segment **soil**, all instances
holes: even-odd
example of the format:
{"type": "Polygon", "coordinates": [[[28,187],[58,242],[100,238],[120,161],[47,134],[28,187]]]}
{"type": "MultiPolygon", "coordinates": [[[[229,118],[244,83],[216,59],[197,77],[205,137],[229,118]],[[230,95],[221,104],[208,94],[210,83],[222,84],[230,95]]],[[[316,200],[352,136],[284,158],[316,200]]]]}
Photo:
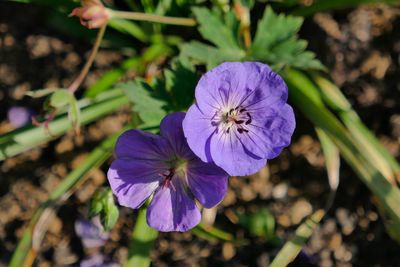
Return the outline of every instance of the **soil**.
{"type": "MultiPolygon", "coordinates": [[[[329,190],[322,153],[312,125],[296,110],[297,126],[292,145],[257,174],[249,177],[231,177],[227,196],[218,208],[214,226],[233,234],[237,239],[248,239],[247,245],[221,241],[208,241],[192,233],[160,233],[150,256],[154,266],[267,266],[285,240],[291,237],[298,224],[314,210],[325,207],[329,190]],[[267,207],[276,220],[276,241],[254,236],[238,222],[237,215],[255,211],[267,207]]],[[[372,7],[368,6],[328,13],[319,13],[307,19],[300,35],[309,41],[309,47],[328,68],[328,72],[349,99],[362,119],[394,156],[400,158],[400,120],[400,28],[399,9],[379,5],[372,7]]],[[[25,97],[23,93],[32,89],[67,86],[78,73],[90,48],[90,44],[84,40],[72,38],[48,26],[45,20],[47,9],[0,1],[0,135],[14,128],[5,118],[9,108],[16,105],[29,107],[37,113],[41,113],[41,100],[25,97]]],[[[129,120],[128,111],[123,109],[83,128],[80,136],[69,133],[63,137],[0,163],[0,266],[7,266],[24,228],[37,208],[60,181],[105,137],[119,130],[129,120]]],[[[342,162],[339,188],[333,206],[292,266],[400,266],[400,246],[389,237],[369,191],[346,164],[342,162]]],[[[88,216],[88,201],[99,186],[107,185],[105,175],[109,161],[101,167],[92,171],[89,178],[59,210],[45,237],[35,264],[39,266],[58,266],[75,265],[92,252],[85,250],[74,230],[75,219],[88,216]]],[[[119,219],[102,251],[115,262],[123,262],[127,256],[130,233],[137,213],[121,206],[119,219]]],[[[88,86],[107,70],[120,63],[124,56],[110,49],[102,49],[84,86],[88,86]]]]}

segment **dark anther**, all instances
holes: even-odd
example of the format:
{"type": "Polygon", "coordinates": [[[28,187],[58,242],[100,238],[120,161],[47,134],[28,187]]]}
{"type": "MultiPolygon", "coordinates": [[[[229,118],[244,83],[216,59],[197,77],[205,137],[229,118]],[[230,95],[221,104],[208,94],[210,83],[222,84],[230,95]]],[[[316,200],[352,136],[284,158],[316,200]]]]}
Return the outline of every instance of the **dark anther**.
{"type": "Polygon", "coordinates": [[[247,109],[244,108],[240,109],[240,113],[247,111],[245,110],[247,109]]]}
{"type": "Polygon", "coordinates": [[[233,108],[229,110],[229,115],[231,115],[234,110],[233,108]]]}
{"type": "Polygon", "coordinates": [[[228,127],[226,131],[226,133],[229,133],[230,131],[230,127],[228,127]]]}
{"type": "Polygon", "coordinates": [[[235,120],[233,121],[237,124],[241,124],[245,122],[242,120],[235,120]]]}
{"type": "Polygon", "coordinates": [[[245,123],[247,125],[251,123],[252,122],[252,118],[250,114],[249,113],[245,114],[247,115],[248,119],[245,123]]]}
{"type": "Polygon", "coordinates": [[[241,128],[237,128],[237,131],[241,134],[244,132],[246,132],[247,134],[248,130],[247,129],[241,128]]]}

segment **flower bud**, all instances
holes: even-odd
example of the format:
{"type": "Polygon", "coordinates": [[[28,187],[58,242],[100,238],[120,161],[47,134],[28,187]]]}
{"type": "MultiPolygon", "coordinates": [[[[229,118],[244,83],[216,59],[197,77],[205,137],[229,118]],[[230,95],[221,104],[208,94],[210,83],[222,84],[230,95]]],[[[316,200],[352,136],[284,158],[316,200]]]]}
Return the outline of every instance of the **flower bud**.
{"type": "Polygon", "coordinates": [[[82,7],[76,8],[71,12],[70,16],[76,16],[80,18],[80,23],[84,26],[90,29],[96,28],[100,28],[106,24],[110,17],[109,13],[100,0],[82,0],[82,7]]]}

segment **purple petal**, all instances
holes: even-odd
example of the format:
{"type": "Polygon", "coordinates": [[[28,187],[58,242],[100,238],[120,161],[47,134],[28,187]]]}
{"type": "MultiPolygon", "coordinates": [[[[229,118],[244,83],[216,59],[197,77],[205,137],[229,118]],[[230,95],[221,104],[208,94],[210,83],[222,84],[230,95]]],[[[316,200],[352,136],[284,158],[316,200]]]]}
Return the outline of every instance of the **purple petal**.
{"type": "Polygon", "coordinates": [[[137,208],[141,206],[144,201],[156,190],[163,178],[160,174],[165,172],[168,168],[165,163],[161,161],[151,160],[125,159],[116,159],[112,164],[108,171],[107,175],[112,191],[117,198],[120,205],[133,208],[137,208]]]}
{"type": "Polygon", "coordinates": [[[250,151],[246,149],[243,145],[243,141],[239,138],[238,133],[233,131],[228,134],[220,133],[215,135],[211,138],[210,145],[211,156],[215,164],[225,170],[229,175],[234,176],[242,176],[249,175],[255,173],[263,167],[266,163],[266,159],[261,158],[255,155],[250,151]]]}
{"type": "Polygon", "coordinates": [[[167,139],[170,145],[174,151],[177,155],[182,157],[188,159],[194,158],[195,156],[188,146],[186,139],[184,135],[182,127],[182,123],[185,117],[185,112],[175,112],[168,115],[161,121],[160,126],[160,132],[161,136],[167,139]]]}
{"type": "Polygon", "coordinates": [[[183,130],[189,146],[192,150],[199,158],[205,162],[213,162],[210,153],[209,143],[211,136],[215,133],[216,127],[211,124],[211,119],[206,117],[199,108],[197,104],[193,104],[189,109],[183,122],[183,130]]]}
{"type": "Polygon", "coordinates": [[[196,87],[195,92],[196,101],[201,111],[205,114],[212,116],[218,109],[229,106],[233,102],[237,102],[247,93],[246,84],[246,71],[243,64],[239,62],[226,62],[209,71],[201,78],[196,87]]]}
{"type": "Polygon", "coordinates": [[[251,112],[263,112],[267,108],[275,108],[283,106],[286,102],[288,97],[288,90],[286,85],[282,78],[278,74],[274,72],[265,64],[254,62],[246,62],[244,63],[247,75],[246,87],[248,92],[241,100],[239,104],[251,112]]]}
{"type": "Polygon", "coordinates": [[[161,186],[159,189],[154,195],[153,199],[148,208],[147,213],[147,221],[148,225],[162,232],[168,232],[173,231],[184,232],[189,230],[194,227],[200,222],[201,216],[200,212],[195,203],[193,198],[189,195],[190,193],[182,181],[178,178],[172,180],[173,186],[161,186]]]}
{"type": "Polygon", "coordinates": [[[295,128],[295,119],[293,110],[287,103],[276,111],[270,109],[265,111],[264,114],[256,114],[253,118],[253,124],[248,126],[249,132],[244,134],[245,136],[242,138],[245,148],[258,156],[264,158],[271,159],[276,157],[280,154],[282,150],[290,144],[291,138],[295,128]]]}
{"type": "Polygon", "coordinates": [[[100,222],[99,217],[96,217],[91,220],[79,219],[75,221],[75,230],[76,234],[80,237],[83,245],[88,248],[100,247],[104,245],[107,240],[109,236],[109,233],[105,232],[100,222]]]}
{"type": "Polygon", "coordinates": [[[80,262],[80,267],[119,267],[120,265],[114,262],[110,261],[107,257],[102,254],[101,254],[98,253],[91,256],[87,257],[80,262]]]}
{"type": "Polygon", "coordinates": [[[225,195],[227,190],[227,182],[228,176],[226,172],[212,163],[205,163],[200,160],[201,159],[197,159],[192,161],[188,164],[187,173],[189,187],[191,191],[199,202],[206,208],[210,208],[216,205],[221,202],[225,195]]]}
{"type": "Polygon", "coordinates": [[[33,114],[33,113],[29,108],[23,107],[14,106],[9,109],[7,113],[7,117],[10,122],[15,128],[19,128],[22,127],[31,122],[31,118],[33,114]]]}
{"type": "Polygon", "coordinates": [[[159,136],[154,134],[144,132],[139,130],[134,129],[124,132],[118,139],[115,148],[115,153],[117,158],[124,158],[144,160],[158,160],[165,159],[169,157],[171,153],[171,149],[167,141],[159,136]]]}

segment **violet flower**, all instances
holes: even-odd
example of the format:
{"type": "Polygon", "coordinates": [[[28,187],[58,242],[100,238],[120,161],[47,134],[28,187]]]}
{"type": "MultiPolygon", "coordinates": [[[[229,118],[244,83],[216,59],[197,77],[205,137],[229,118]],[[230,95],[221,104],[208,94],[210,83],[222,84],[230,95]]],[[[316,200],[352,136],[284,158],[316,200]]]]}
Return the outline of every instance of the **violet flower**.
{"type": "Polygon", "coordinates": [[[120,267],[120,264],[110,261],[107,257],[102,254],[97,253],[97,254],[92,255],[85,258],[80,262],[80,267],[120,267]]]}
{"type": "Polygon", "coordinates": [[[10,122],[15,128],[19,128],[22,127],[31,122],[31,118],[33,114],[33,113],[29,108],[17,106],[14,106],[9,109],[7,113],[7,117],[10,122]]]}
{"type": "Polygon", "coordinates": [[[201,161],[190,149],[183,134],[182,122],[186,113],[178,112],[165,116],[160,125],[160,136],[138,130],[128,130],[118,138],[115,150],[116,159],[112,164],[108,172],[108,179],[112,189],[121,205],[137,209],[154,193],[152,200],[147,210],[147,221],[150,226],[160,231],[166,232],[173,231],[186,231],[192,228],[200,222],[201,214],[195,203],[195,197],[205,208],[210,208],[218,204],[223,198],[227,189],[227,174],[214,164],[201,161]]]}
{"type": "Polygon", "coordinates": [[[82,243],[84,247],[89,248],[101,247],[105,244],[109,237],[109,233],[104,231],[103,227],[98,216],[97,216],[92,219],[93,220],[79,219],[75,221],[75,231],[77,235],[81,238],[82,243]]]}
{"type": "Polygon", "coordinates": [[[295,126],[295,120],[292,108],[286,103],[288,95],[287,86],[279,75],[273,72],[267,65],[256,62],[226,62],[203,75],[198,84],[195,91],[196,103],[191,106],[183,122],[183,129],[189,145],[193,152],[205,162],[213,162],[222,168],[230,175],[248,175],[256,172],[265,165],[267,160],[278,156],[285,147],[289,145],[295,126]]]}

